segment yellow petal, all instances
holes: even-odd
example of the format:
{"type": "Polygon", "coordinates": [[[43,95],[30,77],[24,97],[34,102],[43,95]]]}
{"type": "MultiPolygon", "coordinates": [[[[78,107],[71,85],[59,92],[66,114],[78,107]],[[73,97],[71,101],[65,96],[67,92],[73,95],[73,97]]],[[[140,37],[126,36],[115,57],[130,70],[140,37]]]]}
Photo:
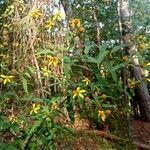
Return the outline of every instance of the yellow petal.
{"type": "Polygon", "coordinates": [[[4,75],[0,75],[0,77],[5,78],[7,77],[4,75]]]}
{"type": "Polygon", "coordinates": [[[12,78],[15,76],[7,76],[7,78],[11,79],[12,78]]]}
{"type": "Polygon", "coordinates": [[[7,78],[7,82],[11,82],[10,79],[7,78]]]}
{"type": "Polygon", "coordinates": [[[148,65],[146,66],[150,66],[150,62],[146,64],[148,65]]]}
{"type": "Polygon", "coordinates": [[[84,99],[84,95],[80,93],[79,92],[79,96],[83,99],[84,99]]]}
{"type": "Polygon", "coordinates": [[[73,99],[77,96],[76,92],[74,95],[73,93],[73,99]]]}
{"type": "Polygon", "coordinates": [[[36,108],[36,110],[38,110],[42,107],[41,106],[39,103],[36,108]]]}
{"type": "Polygon", "coordinates": [[[33,112],[33,111],[32,109],[30,112],[30,116],[33,112]]]}
{"type": "Polygon", "coordinates": [[[37,111],[41,108],[36,107],[35,109],[34,107],[34,111],[37,111]]]}
{"type": "Polygon", "coordinates": [[[103,123],[105,121],[106,117],[106,115],[102,115],[104,116],[101,116],[103,123]]]}
{"type": "Polygon", "coordinates": [[[34,113],[37,114],[38,113],[37,110],[34,109],[34,113]]]}
{"type": "Polygon", "coordinates": [[[32,108],[35,108],[35,104],[32,104],[32,108]]]}
{"type": "Polygon", "coordinates": [[[78,92],[80,89],[80,87],[77,87],[78,92]]]}
{"type": "Polygon", "coordinates": [[[58,62],[54,61],[53,64],[55,67],[57,66],[58,62]]]}
{"type": "Polygon", "coordinates": [[[148,77],[147,80],[148,81],[150,82],[150,79],[148,77]]]}
{"type": "Polygon", "coordinates": [[[104,111],[98,111],[98,115],[101,116],[105,115],[104,114],[104,111]]]}
{"type": "Polygon", "coordinates": [[[85,90],[80,90],[80,93],[85,93],[87,91],[85,90]]]}
{"type": "Polygon", "coordinates": [[[48,72],[45,72],[43,75],[46,77],[48,77],[49,76],[48,72]]]}
{"type": "Polygon", "coordinates": [[[7,79],[4,79],[4,83],[3,81],[4,85],[7,83],[7,79]]]}

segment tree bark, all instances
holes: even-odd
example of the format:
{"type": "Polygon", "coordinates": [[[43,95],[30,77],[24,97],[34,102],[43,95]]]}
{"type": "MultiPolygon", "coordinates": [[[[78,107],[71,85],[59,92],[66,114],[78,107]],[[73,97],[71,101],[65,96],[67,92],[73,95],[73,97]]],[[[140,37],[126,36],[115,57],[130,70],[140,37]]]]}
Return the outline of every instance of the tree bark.
{"type": "Polygon", "coordinates": [[[100,28],[97,16],[97,15],[96,1],[95,0],[91,0],[92,6],[92,11],[93,21],[95,33],[96,39],[96,44],[100,45],[100,41],[101,43],[100,38],[100,28]]]}
{"type": "Polygon", "coordinates": [[[69,20],[72,16],[72,12],[71,7],[69,0],[60,0],[61,5],[62,5],[66,16],[66,20],[69,21],[69,20]]]}
{"type": "Polygon", "coordinates": [[[142,69],[139,64],[139,61],[136,55],[136,50],[135,46],[132,42],[132,23],[130,18],[131,14],[129,10],[129,1],[127,0],[119,0],[118,3],[118,9],[120,16],[118,17],[120,17],[122,33],[122,40],[123,42],[126,46],[126,48],[124,49],[126,53],[127,54],[131,56],[132,56],[132,61],[133,67],[130,68],[131,75],[137,80],[135,81],[140,81],[140,83],[136,85],[135,90],[135,96],[139,106],[140,113],[141,119],[146,120],[144,121],[150,122],[150,97],[146,82],[145,82],[143,77],[142,74],[142,69]]]}

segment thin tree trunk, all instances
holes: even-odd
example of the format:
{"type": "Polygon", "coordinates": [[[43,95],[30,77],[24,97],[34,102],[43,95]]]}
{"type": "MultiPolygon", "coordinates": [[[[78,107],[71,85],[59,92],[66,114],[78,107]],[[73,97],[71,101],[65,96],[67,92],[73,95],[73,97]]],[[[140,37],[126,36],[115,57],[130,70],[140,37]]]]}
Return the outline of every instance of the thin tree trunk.
{"type": "Polygon", "coordinates": [[[72,13],[71,6],[69,0],[60,0],[61,5],[62,5],[66,16],[66,20],[69,21],[70,17],[71,19],[72,13]]]}
{"type": "Polygon", "coordinates": [[[91,0],[92,4],[92,10],[93,20],[95,33],[96,39],[96,44],[100,45],[100,28],[97,16],[96,2],[95,0],[91,0]]]}
{"type": "Polygon", "coordinates": [[[148,122],[150,122],[150,96],[148,90],[147,85],[143,78],[142,73],[142,68],[140,67],[138,59],[135,53],[136,53],[136,49],[134,44],[132,42],[132,23],[130,19],[131,13],[130,15],[129,6],[129,1],[127,0],[120,0],[118,1],[119,5],[119,9],[118,9],[120,16],[119,16],[121,21],[122,35],[122,39],[124,44],[126,44],[126,48],[125,50],[128,55],[133,56],[132,59],[133,68],[132,66],[130,69],[131,75],[138,81],[140,81],[140,84],[136,85],[135,89],[135,93],[136,101],[137,99],[139,105],[140,113],[142,119],[148,122]]]}

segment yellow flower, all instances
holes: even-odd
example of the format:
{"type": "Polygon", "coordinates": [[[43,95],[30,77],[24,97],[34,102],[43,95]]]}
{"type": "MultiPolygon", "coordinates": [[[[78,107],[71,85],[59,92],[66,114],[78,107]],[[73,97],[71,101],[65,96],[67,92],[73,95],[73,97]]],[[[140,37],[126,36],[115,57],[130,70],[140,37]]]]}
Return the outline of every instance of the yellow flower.
{"type": "Polygon", "coordinates": [[[143,44],[139,44],[138,46],[138,50],[142,50],[145,49],[145,45],[143,44]]]}
{"type": "Polygon", "coordinates": [[[104,3],[109,4],[110,4],[112,0],[102,0],[104,3]]]}
{"type": "Polygon", "coordinates": [[[145,65],[150,66],[150,62],[145,65]]]}
{"type": "Polygon", "coordinates": [[[54,102],[53,101],[51,108],[53,110],[58,110],[59,106],[58,108],[58,103],[54,102]]]}
{"type": "Polygon", "coordinates": [[[90,81],[87,77],[84,77],[84,80],[81,81],[85,82],[86,86],[87,85],[91,82],[90,81]]]}
{"type": "Polygon", "coordinates": [[[50,72],[46,66],[43,68],[41,68],[44,76],[48,78],[48,77],[50,73],[50,72]]]}
{"type": "Polygon", "coordinates": [[[19,125],[20,128],[24,128],[25,126],[24,121],[21,121],[19,125]]]}
{"type": "Polygon", "coordinates": [[[3,59],[7,58],[7,55],[1,54],[0,53],[0,57],[5,58],[3,59]]]}
{"type": "Polygon", "coordinates": [[[123,56],[123,60],[126,62],[128,62],[128,56],[123,56]]]}
{"type": "Polygon", "coordinates": [[[13,114],[8,117],[9,122],[13,123],[12,124],[16,122],[17,122],[17,117],[13,114]]]}
{"type": "Polygon", "coordinates": [[[31,107],[30,115],[33,113],[37,114],[41,107],[41,105],[39,104],[35,105],[37,104],[32,104],[32,109],[31,107]]]}
{"type": "Polygon", "coordinates": [[[148,77],[150,72],[147,70],[143,70],[144,76],[147,77],[148,77]]]}
{"type": "Polygon", "coordinates": [[[15,76],[10,76],[0,75],[1,78],[3,78],[3,84],[5,85],[7,83],[11,82],[11,79],[15,76]]]}
{"type": "Polygon", "coordinates": [[[134,89],[136,85],[136,81],[131,79],[128,79],[128,86],[130,89],[134,89]]]}
{"type": "Polygon", "coordinates": [[[84,27],[80,27],[79,30],[81,32],[85,32],[85,28],[84,27]]]}
{"type": "Polygon", "coordinates": [[[140,42],[145,42],[146,41],[146,37],[145,37],[142,35],[141,35],[137,37],[137,40],[140,42]]]}
{"type": "Polygon", "coordinates": [[[9,31],[6,29],[4,29],[2,34],[4,35],[8,35],[9,31]]]}
{"type": "Polygon", "coordinates": [[[46,25],[45,27],[50,29],[55,25],[54,21],[50,20],[49,20],[46,25]]]}
{"type": "Polygon", "coordinates": [[[81,23],[80,19],[71,19],[69,22],[71,27],[73,28],[78,27],[82,26],[81,25],[81,23]]]}
{"type": "Polygon", "coordinates": [[[55,12],[57,13],[54,13],[53,20],[55,21],[56,20],[61,21],[61,20],[64,15],[64,13],[59,12],[55,12]]]}
{"type": "Polygon", "coordinates": [[[144,36],[142,35],[141,35],[137,37],[137,40],[142,40],[144,36]]]}
{"type": "Polygon", "coordinates": [[[3,46],[6,47],[8,46],[8,42],[6,40],[4,43],[3,41],[3,46]]]}
{"type": "Polygon", "coordinates": [[[104,122],[106,118],[105,112],[103,111],[98,111],[98,116],[101,117],[102,121],[104,122]]]}
{"type": "Polygon", "coordinates": [[[49,56],[50,62],[49,60],[49,65],[52,65],[56,67],[60,61],[60,59],[58,57],[54,56],[55,57],[49,56]]]}
{"type": "Polygon", "coordinates": [[[80,87],[77,87],[77,89],[73,91],[73,98],[77,97],[78,96],[82,98],[83,100],[84,98],[83,92],[84,94],[86,92],[86,90],[80,90],[80,87]]]}
{"type": "Polygon", "coordinates": [[[32,10],[30,14],[30,17],[35,18],[41,17],[43,15],[39,10],[35,9],[36,10],[32,10]]]}

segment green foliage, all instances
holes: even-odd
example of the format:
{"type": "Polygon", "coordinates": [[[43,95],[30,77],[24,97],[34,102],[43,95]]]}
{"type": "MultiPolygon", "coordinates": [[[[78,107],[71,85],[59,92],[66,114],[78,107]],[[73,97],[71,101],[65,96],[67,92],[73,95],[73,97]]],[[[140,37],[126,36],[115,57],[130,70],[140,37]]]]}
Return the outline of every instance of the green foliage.
{"type": "MultiPolygon", "coordinates": [[[[57,15],[49,8],[49,4],[45,5],[43,10],[42,4],[38,6],[29,2],[25,3],[21,0],[17,0],[6,7],[3,11],[1,18],[3,25],[1,29],[0,58],[0,125],[0,149],[32,149],[30,150],[39,149],[50,150],[55,148],[58,139],[63,137],[60,133],[60,131],[69,136],[74,134],[72,128],[83,119],[84,121],[88,120],[88,124],[91,128],[102,129],[108,125],[111,132],[115,132],[119,128],[119,124],[123,119],[125,122],[126,115],[132,111],[129,105],[129,101],[134,94],[134,86],[140,82],[130,79],[129,68],[131,65],[132,56],[126,56],[122,57],[122,50],[127,47],[119,41],[120,37],[117,14],[116,1],[109,3],[102,1],[96,1],[97,17],[100,23],[104,25],[101,29],[101,44],[97,46],[95,36],[95,31],[91,6],[92,1],[84,1],[78,0],[67,4],[72,8],[73,20],[66,20],[62,17],[60,11],[57,15]],[[124,70],[128,84],[124,84],[122,80],[122,73],[124,70]],[[79,30],[81,26],[83,30],[79,30]]],[[[140,50],[135,54],[139,59],[145,70],[150,70],[148,65],[146,65],[149,61],[148,54],[150,38],[147,34],[140,37],[136,32],[134,41],[137,46],[144,47],[142,52],[140,50]]],[[[145,79],[149,80],[149,74],[145,79]]],[[[128,132],[127,127],[124,132],[128,132]]],[[[51,4],[52,8],[55,6],[51,4]]]]}

